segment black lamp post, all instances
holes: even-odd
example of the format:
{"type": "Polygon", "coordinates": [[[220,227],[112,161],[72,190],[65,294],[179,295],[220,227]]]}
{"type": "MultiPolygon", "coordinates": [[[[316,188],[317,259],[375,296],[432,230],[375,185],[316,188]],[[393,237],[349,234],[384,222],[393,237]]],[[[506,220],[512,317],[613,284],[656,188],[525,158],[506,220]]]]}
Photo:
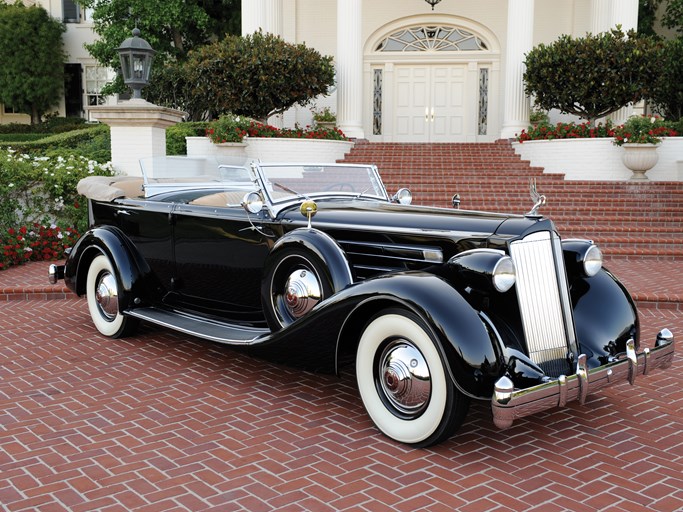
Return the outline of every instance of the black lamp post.
{"type": "Polygon", "coordinates": [[[433,11],[436,4],[437,4],[442,0],[424,0],[430,5],[431,5],[432,9],[433,11]]]}
{"type": "Polygon", "coordinates": [[[147,41],[139,37],[141,31],[136,27],[132,32],[133,37],[126,39],[117,50],[119,54],[124,83],[130,87],[133,91],[133,99],[141,99],[141,89],[148,85],[151,67],[155,52],[147,41]]]}

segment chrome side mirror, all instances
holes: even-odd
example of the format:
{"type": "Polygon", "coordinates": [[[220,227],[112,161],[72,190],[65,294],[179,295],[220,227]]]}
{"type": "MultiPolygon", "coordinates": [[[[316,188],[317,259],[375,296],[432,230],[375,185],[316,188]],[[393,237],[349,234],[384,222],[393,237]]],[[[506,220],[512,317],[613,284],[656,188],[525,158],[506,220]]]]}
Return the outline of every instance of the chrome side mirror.
{"type": "Polygon", "coordinates": [[[242,201],[242,206],[248,213],[255,214],[261,211],[264,205],[263,199],[258,192],[250,192],[245,195],[242,201]]]}
{"type": "Polygon", "coordinates": [[[412,202],[412,193],[406,188],[401,188],[392,196],[391,201],[399,204],[406,205],[410,205],[412,202]]]}

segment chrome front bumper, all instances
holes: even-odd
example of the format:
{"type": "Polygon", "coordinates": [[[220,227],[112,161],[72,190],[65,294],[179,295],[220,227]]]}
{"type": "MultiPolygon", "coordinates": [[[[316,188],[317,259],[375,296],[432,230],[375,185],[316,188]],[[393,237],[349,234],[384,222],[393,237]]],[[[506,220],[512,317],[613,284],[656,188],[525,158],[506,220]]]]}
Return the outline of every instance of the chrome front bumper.
{"type": "Polygon", "coordinates": [[[604,365],[591,370],[586,368],[586,356],[582,354],[578,359],[577,370],[574,375],[566,376],[562,375],[557,379],[525,389],[515,389],[512,380],[505,376],[500,378],[496,383],[492,401],[493,419],[496,426],[500,428],[508,428],[517,419],[556,407],[564,407],[568,402],[577,400],[583,404],[588,394],[608,386],[625,381],[633,384],[638,375],[647,375],[651,370],[659,368],[666,369],[672,365],[675,346],[674,336],[667,328],[658,334],[654,349],[645,348],[642,353],[636,353],[633,340],[627,341],[627,353],[625,358],[604,365]]]}

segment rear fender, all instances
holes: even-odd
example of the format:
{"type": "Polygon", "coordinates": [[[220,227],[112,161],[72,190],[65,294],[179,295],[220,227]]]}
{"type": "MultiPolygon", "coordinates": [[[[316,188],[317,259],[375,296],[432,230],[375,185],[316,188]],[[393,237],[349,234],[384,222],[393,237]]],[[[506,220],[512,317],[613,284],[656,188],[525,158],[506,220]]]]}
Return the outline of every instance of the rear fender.
{"type": "Polygon", "coordinates": [[[92,260],[98,255],[103,254],[109,258],[116,270],[119,289],[119,304],[122,311],[132,306],[134,302],[140,302],[146,297],[151,273],[149,266],[121,231],[114,227],[107,226],[92,229],[86,232],[74,246],[66,262],[64,276],[65,284],[80,296],[86,293],[87,272],[92,260]]]}

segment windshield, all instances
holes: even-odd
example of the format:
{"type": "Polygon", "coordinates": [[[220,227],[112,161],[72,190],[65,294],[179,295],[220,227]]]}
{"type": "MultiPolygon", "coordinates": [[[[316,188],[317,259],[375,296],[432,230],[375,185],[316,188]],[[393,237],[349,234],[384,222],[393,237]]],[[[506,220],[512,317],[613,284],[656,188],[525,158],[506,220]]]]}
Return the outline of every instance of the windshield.
{"type": "Polygon", "coordinates": [[[368,197],[388,200],[387,194],[375,167],[364,165],[327,164],[263,164],[259,166],[264,182],[265,190],[273,204],[280,203],[304,197],[327,196],[342,196],[368,197]]]}

